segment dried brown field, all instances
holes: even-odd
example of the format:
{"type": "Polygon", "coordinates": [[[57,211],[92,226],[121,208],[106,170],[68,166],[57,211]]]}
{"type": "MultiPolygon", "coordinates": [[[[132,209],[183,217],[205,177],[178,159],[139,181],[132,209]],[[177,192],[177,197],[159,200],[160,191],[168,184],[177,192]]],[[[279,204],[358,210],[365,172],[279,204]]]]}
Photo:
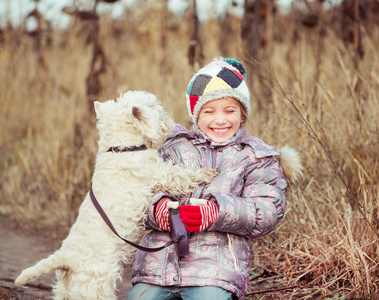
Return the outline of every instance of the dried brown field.
{"type": "MultiPolygon", "coordinates": [[[[252,96],[252,120],[248,130],[268,143],[278,146],[288,144],[300,150],[306,171],[301,181],[289,190],[286,217],[273,233],[255,241],[251,264],[251,293],[261,290],[293,287],[282,291],[248,296],[248,299],[374,299],[379,297],[378,257],[379,211],[379,154],[379,59],[378,54],[379,28],[374,27],[369,35],[363,29],[362,42],[366,54],[354,65],[354,50],[338,37],[338,32],[327,26],[321,39],[317,31],[300,26],[297,41],[291,44],[291,21],[283,17],[277,16],[271,59],[267,59],[263,47],[261,63],[254,62],[247,54],[240,36],[240,21],[232,19],[227,33],[222,31],[216,20],[201,25],[200,37],[203,43],[204,63],[217,55],[236,57],[247,64],[252,96]]],[[[89,30],[88,22],[74,20],[67,31],[57,30],[43,35],[40,49],[36,48],[35,39],[16,29],[4,31],[0,38],[0,164],[0,214],[9,215],[22,226],[32,228],[43,228],[57,225],[67,229],[75,220],[78,208],[89,186],[97,147],[97,134],[94,124],[95,116],[89,109],[85,85],[93,49],[86,41],[89,30]]],[[[142,7],[119,23],[104,17],[100,21],[100,38],[109,62],[106,72],[100,75],[100,101],[114,99],[122,92],[129,90],[147,90],[157,95],[169,113],[182,125],[190,126],[185,104],[186,86],[194,69],[188,64],[187,53],[190,37],[186,19],[177,19],[161,9],[147,10],[142,7]]]]}

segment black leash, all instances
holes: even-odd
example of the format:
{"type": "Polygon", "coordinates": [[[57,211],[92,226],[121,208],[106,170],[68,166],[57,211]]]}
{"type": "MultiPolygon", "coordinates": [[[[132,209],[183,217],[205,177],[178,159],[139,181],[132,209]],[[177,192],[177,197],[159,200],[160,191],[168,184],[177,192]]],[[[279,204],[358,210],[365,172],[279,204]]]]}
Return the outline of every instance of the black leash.
{"type": "Polygon", "coordinates": [[[134,247],[142,251],[150,252],[154,252],[159,251],[175,243],[177,243],[184,237],[182,236],[176,237],[171,240],[164,245],[160,247],[154,248],[150,248],[144,247],[132,242],[125,239],[120,236],[116,230],[106,214],[98,202],[93,192],[92,187],[92,183],[89,191],[91,200],[93,204],[106,223],[110,228],[120,239],[134,247]]]}

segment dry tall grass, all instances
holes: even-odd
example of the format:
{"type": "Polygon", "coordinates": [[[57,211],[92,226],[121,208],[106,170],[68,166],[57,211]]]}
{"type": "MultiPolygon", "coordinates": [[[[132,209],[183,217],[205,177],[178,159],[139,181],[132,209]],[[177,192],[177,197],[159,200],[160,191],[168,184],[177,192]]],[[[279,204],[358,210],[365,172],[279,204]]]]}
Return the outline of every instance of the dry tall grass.
{"type": "MultiPolygon", "coordinates": [[[[364,35],[363,42],[366,51],[357,71],[353,68],[353,53],[329,27],[322,41],[323,47],[319,48],[317,32],[303,29],[299,32],[300,40],[289,49],[290,37],[285,34],[285,19],[277,29],[281,40],[274,40],[272,62],[263,60],[260,65],[247,56],[239,37],[240,29],[239,22],[234,19],[228,37],[224,36],[217,22],[211,21],[203,25],[201,33],[206,61],[221,53],[219,40],[228,41],[227,55],[245,61],[256,73],[247,75],[252,79],[250,88],[253,96],[251,133],[274,145],[290,144],[302,153],[306,169],[304,179],[289,191],[287,212],[284,220],[272,234],[255,241],[251,265],[251,293],[272,284],[273,288],[293,286],[280,292],[247,296],[252,299],[374,299],[379,296],[378,283],[379,157],[377,153],[379,126],[379,76],[378,49],[379,30],[375,27],[371,37],[364,35]]],[[[16,30],[8,30],[3,33],[0,43],[0,120],[1,193],[0,213],[8,214],[25,226],[43,227],[51,225],[70,226],[76,217],[77,209],[89,187],[97,145],[97,132],[93,125],[94,115],[87,111],[85,83],[92,51],[86,44],[87,24],[75,20],[67,31],[54,30],[50,44],[45,44],[41,47],[46,60],[47,72],[41,76],[33,39],[16,30]]],[[[111,66],[101,77],[101,100],[113,99],[126,90],[146,90],[156,94],[177,122],[189,126],[184,97],[187,83],[193,71],[187,62],[186,53],[189,42],[188,28],[183,20],[176,19],[160,9],[153,11],[139,8],[124,21],[117,23],[106,18],[101,21],[101,35],[111,66]]]]}

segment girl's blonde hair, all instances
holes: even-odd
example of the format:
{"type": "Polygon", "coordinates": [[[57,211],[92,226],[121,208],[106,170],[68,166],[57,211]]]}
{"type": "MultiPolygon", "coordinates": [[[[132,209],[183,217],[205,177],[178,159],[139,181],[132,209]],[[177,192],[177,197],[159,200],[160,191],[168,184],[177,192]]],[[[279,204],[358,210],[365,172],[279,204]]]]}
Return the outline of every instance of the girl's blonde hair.
{"type": "Polygon", "coordinates": [[[247,113],[245,108],[243,104],[242,106],[242,103],[236,99],[241,110],[242,120],[243,118],[242,123],[242,125],[245,125],[246,123],[250,126],[252,125],[252,121],[249,117],[248,113],[247,113]]]}

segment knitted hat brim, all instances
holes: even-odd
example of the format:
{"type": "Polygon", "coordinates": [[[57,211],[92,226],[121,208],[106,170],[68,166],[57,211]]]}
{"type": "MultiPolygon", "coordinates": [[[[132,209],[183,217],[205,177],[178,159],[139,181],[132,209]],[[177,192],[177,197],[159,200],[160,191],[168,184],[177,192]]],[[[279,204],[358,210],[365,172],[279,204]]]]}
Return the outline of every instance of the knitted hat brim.
{"type": "Polygon", "coordinates": [[[242,104],[248,116],[250,114],[250,110],[251,110],[250,106],[247,106],[246,103],[249,103],[249,99],[246,97],[241,93],[236,90],[232,89],[228,88],[230,89],[220,89],[204,94],[200,97],[199,98],[193,112],[192,121],[197,125],[198,117],[202,107],[207,103],[211,101],[230,97],[234,98],[242,104]]]}

